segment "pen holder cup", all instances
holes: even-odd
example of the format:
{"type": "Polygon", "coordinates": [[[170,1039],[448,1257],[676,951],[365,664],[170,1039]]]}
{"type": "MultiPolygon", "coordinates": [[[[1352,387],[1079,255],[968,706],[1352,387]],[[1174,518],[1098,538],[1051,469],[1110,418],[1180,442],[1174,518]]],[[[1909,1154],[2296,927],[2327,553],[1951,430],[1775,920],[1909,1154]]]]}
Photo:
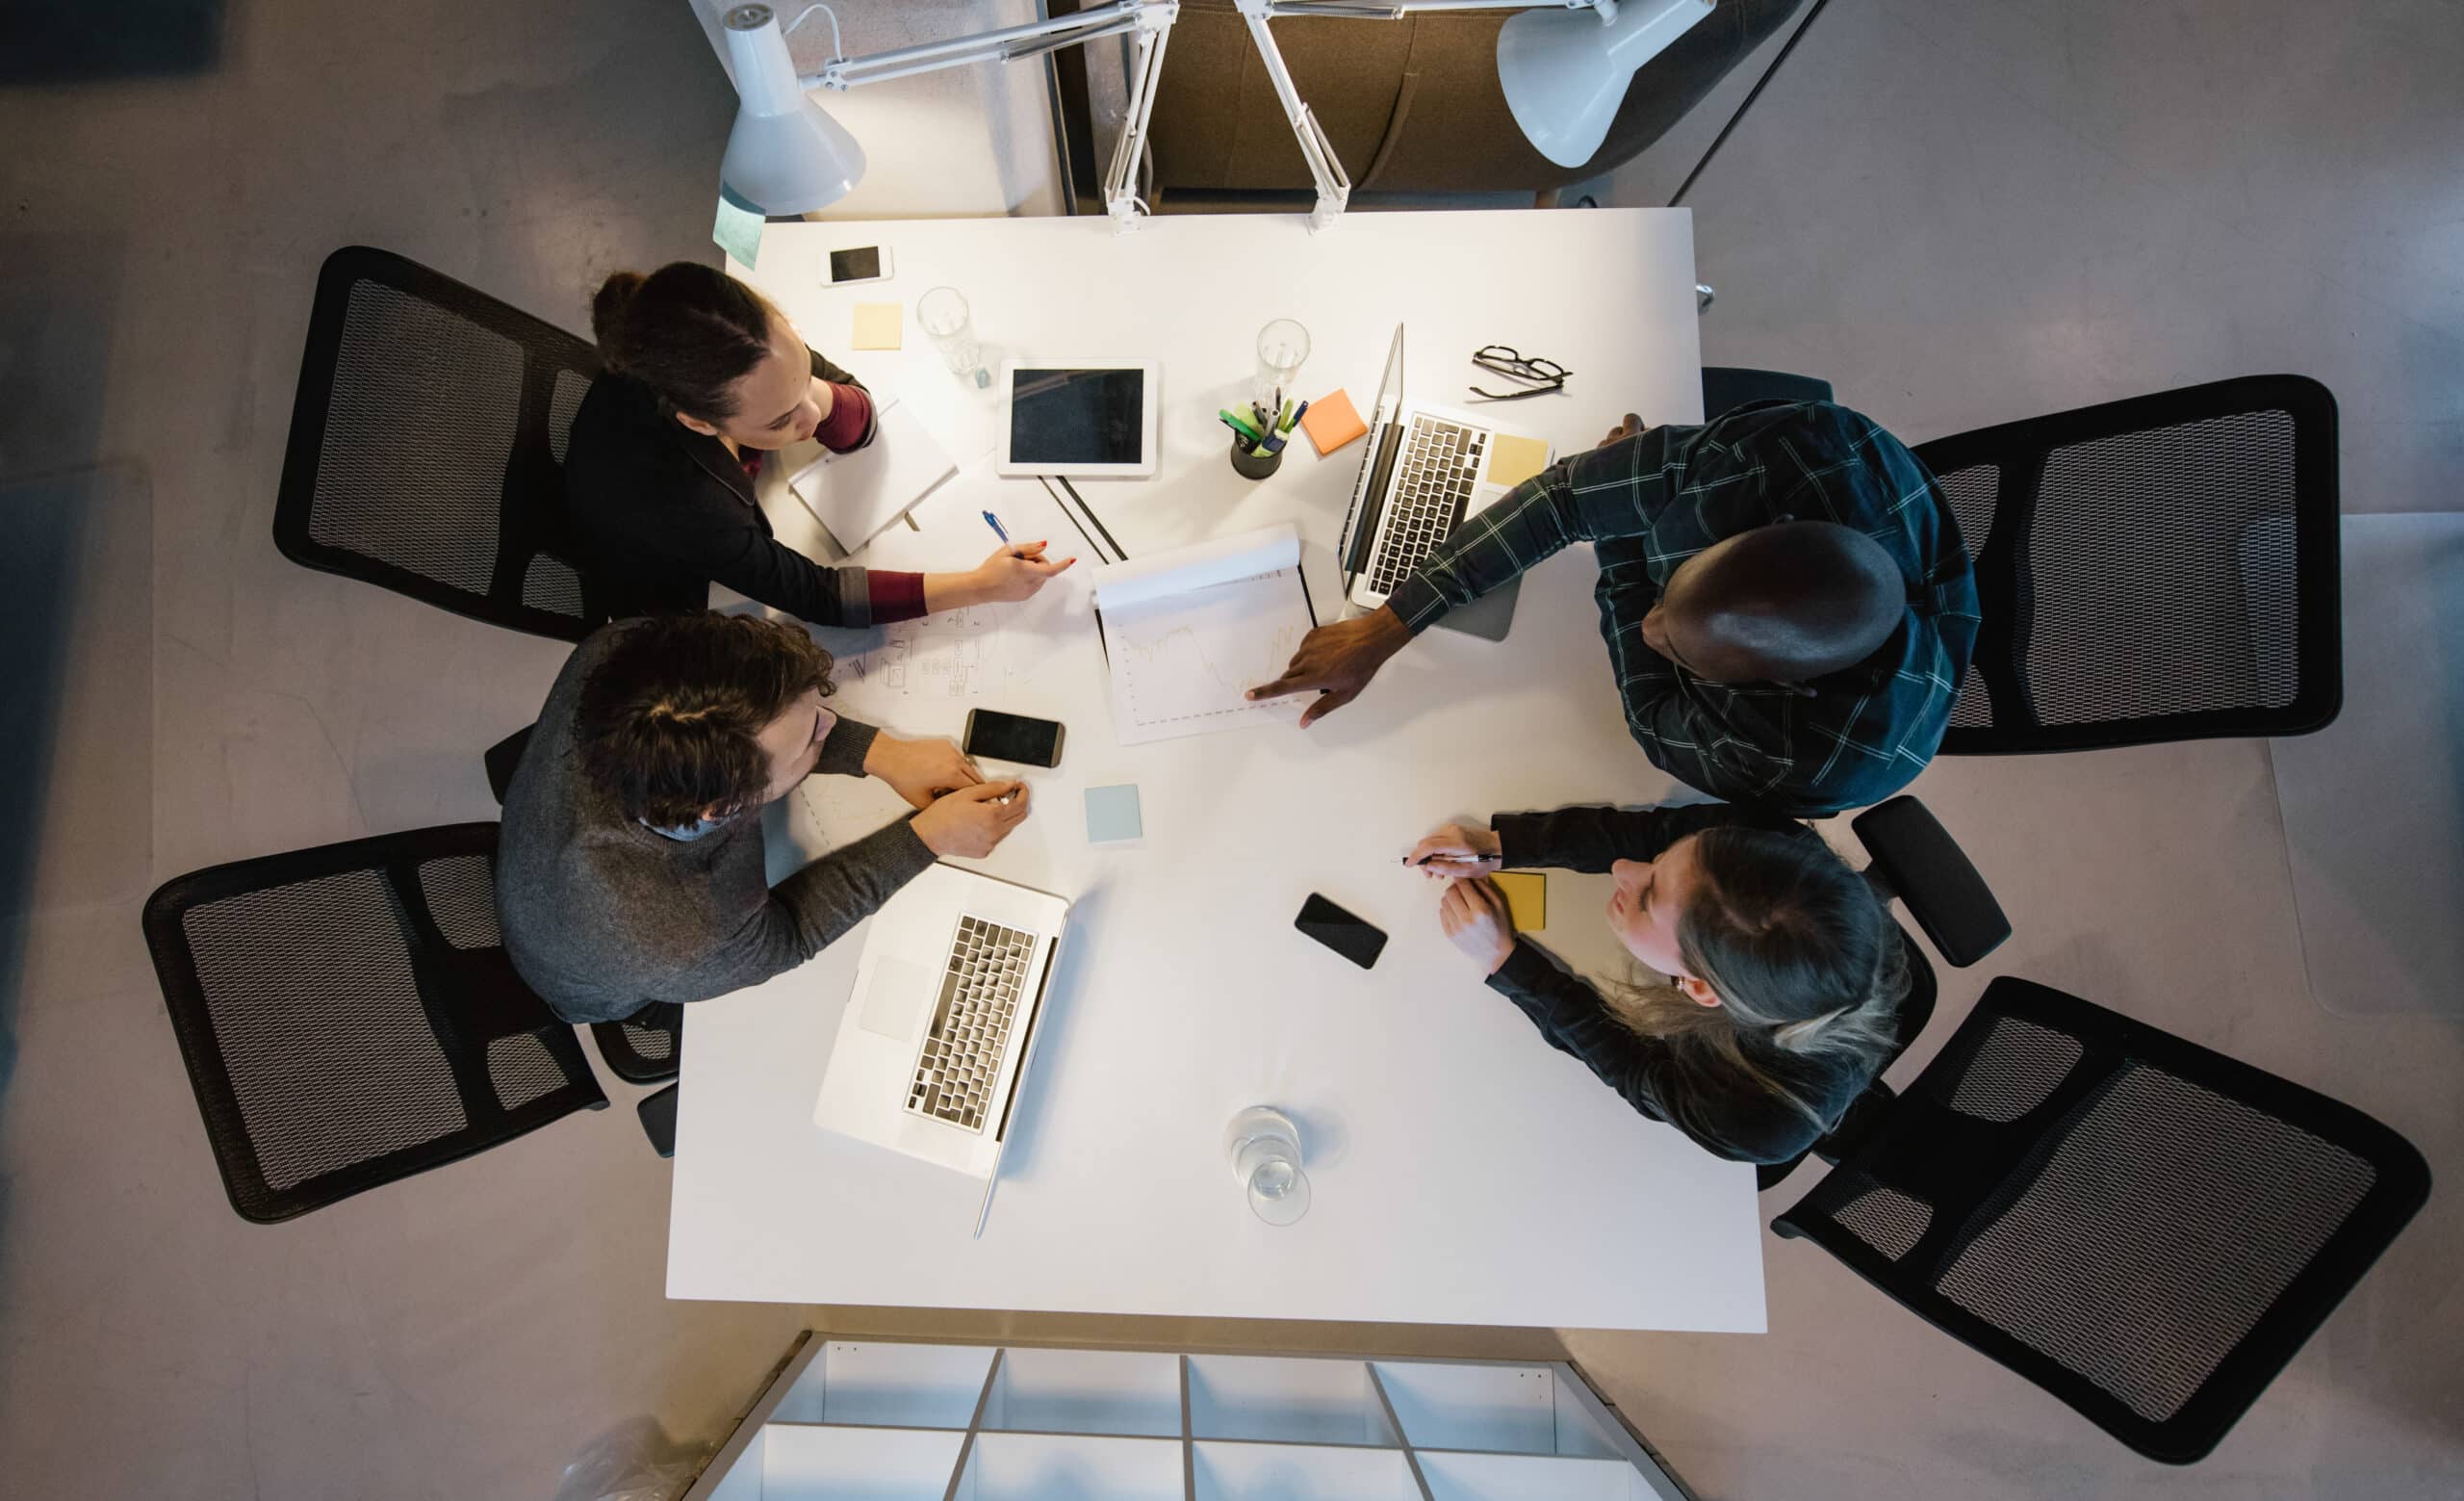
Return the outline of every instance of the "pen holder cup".
{"type": "Polygon", "coordinates": [[[1263,479],[1270,477],[1278,470],[1283,454],[1283,449],[1272,453],[1251,453],[1245,450],[1240,440],[1236,438],[1230,442],[1230,455],[1232,466],[1240,475],[1251,479],[1263,479]]]}

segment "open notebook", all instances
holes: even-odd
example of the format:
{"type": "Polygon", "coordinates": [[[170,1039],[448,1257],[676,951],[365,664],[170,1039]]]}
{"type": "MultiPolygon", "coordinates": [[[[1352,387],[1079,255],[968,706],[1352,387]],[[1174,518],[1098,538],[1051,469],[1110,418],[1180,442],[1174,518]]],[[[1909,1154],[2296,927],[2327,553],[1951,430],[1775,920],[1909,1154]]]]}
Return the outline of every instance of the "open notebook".
{"type": "Polygon", "coordinates": [[[1301,699],[1292,698],[1252,705],[1242,696],[1247,688],[1278,677],[1316,620],[1299,565],[1299,538],[1286,524],[1108,566],[1097,576],[1094,597],[1110,669],[1115,725],[1119,743],[1128,745],[1297,718],[1301,699]]]}

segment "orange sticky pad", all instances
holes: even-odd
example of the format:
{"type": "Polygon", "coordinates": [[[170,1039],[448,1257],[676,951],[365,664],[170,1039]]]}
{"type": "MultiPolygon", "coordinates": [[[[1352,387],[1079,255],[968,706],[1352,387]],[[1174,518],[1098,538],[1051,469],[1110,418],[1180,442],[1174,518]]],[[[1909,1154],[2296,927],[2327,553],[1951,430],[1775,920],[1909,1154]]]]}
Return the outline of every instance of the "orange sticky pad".
{"type": "Polygon", "coordinates": [[[1324,397],[1311,401],[1299,424],[1307,432],[1318,453],[1322,455],[1335,452],[1366,434],[1368,429],[1346,392],[1340,389],[1324,397]]]}

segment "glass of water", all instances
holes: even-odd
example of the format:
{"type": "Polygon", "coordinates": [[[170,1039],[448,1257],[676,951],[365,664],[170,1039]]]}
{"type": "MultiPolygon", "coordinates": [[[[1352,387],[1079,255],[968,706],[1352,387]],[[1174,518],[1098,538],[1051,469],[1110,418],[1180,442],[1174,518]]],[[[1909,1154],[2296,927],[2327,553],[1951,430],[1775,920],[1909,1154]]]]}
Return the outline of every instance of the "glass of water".
{"type": "Polygon", "coordinates": [[[965,298],[954,288],[943,286],[928,290],[917,302],[917,322],[936,347],[952,375],[971,378],[979,388],[989,384],[989,374],[982,368],[981,347],[972,327],[970,307],[965,298]]]}
{"type": "Polygon", "coordinates": [[[1257,367],[1252,400],[1264,407],[1279,399],[1297,401],[1296,377],[1312,348],[1307,328],[1292,319],[1278,319],[1262,327],[1257,340],[1257,367]]]}
{"type": "Polygon", "coordinates": [[[1245,1186],[1249,1205],[1260,1219],[1273,1226],[1288,1226],[1305,1216],[1311,1202],[1310,1182],[1303,1172],[1297,1128],[1288,1116],[1270,1107],[1259,1106],[1242,1111],[1227,1126],[1225,1141],[1235,1176],[1245,1186]]]}

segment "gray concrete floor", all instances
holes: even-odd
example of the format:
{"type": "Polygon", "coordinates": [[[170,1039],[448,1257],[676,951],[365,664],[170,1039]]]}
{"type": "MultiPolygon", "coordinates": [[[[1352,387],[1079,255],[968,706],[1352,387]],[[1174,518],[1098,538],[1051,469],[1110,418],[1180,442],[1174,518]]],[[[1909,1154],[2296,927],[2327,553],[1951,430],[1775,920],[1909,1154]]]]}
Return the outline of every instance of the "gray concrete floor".
{"type": "MultiPolygon", "coordinates": [[[[338,244],[386,245],[573,327],[604,270],[706,254],[711,184],[731,99],[680,0],[404,0],[379,8],[232,0],[211,65],[173,76],[0,88],[0,607],[20,708],[0,770],[19,838],[0,883],[0,1461],[11,1494],[72,1497],[545,1496],[584,1443],[643,1417],[680,1444],[716,1436],[797,1328],[1524,1354],[1552,1346],[1548,1333],[1266,1326],[670,1304],[661,1298],[666,1174],[619,1107],[274,1229],[243,1225],[224,1205],[135,922],[153,883],[204,863],[492,812],[475,753],[532,713],[561,651],[284,563],[268,532],[315,267],[338,244]]],[[[2352,509],[2452,508],[2464,463],[2464,9],[2431,0],[2343,9],[2272,0],[2080,0],[2054,7],[1869,0],[1834,6],[1692,196],[1704,274],[1722,294],[1704,329],[1708,358],[1812,371],[1910,438],[2212,376],[2283,368],[2321,375],[2344,402],[2346,496],[2352,509]]],[[[1768,1245],[1772,1333],[1758,1338],[1560,1333],[1565,1343],[1707,1497],[2421,1497],[2464,1495],[2464,1274],[2457,1269],[2464,1038],[2450,1019],[2329,1016],[2305,993],[2266,749],[2225,741],[2016,763],[1940,763],[1918,785],[1995,883],[2019,931],[1986,967],[2075,990],[2356,1103],[2418,1143],[2450,1184],[2209,1462],[2186,1473],[2140,1462],[2026,1385],[1909,1318],[1813,1250],[1768,1245]]],[[[1660,202],[1715,123],[1719,104],[1604,187],[1607,202],[1660,202]]],[[[1938,1038],[1988,977],[1949,972],[1938,1038]]]]}

